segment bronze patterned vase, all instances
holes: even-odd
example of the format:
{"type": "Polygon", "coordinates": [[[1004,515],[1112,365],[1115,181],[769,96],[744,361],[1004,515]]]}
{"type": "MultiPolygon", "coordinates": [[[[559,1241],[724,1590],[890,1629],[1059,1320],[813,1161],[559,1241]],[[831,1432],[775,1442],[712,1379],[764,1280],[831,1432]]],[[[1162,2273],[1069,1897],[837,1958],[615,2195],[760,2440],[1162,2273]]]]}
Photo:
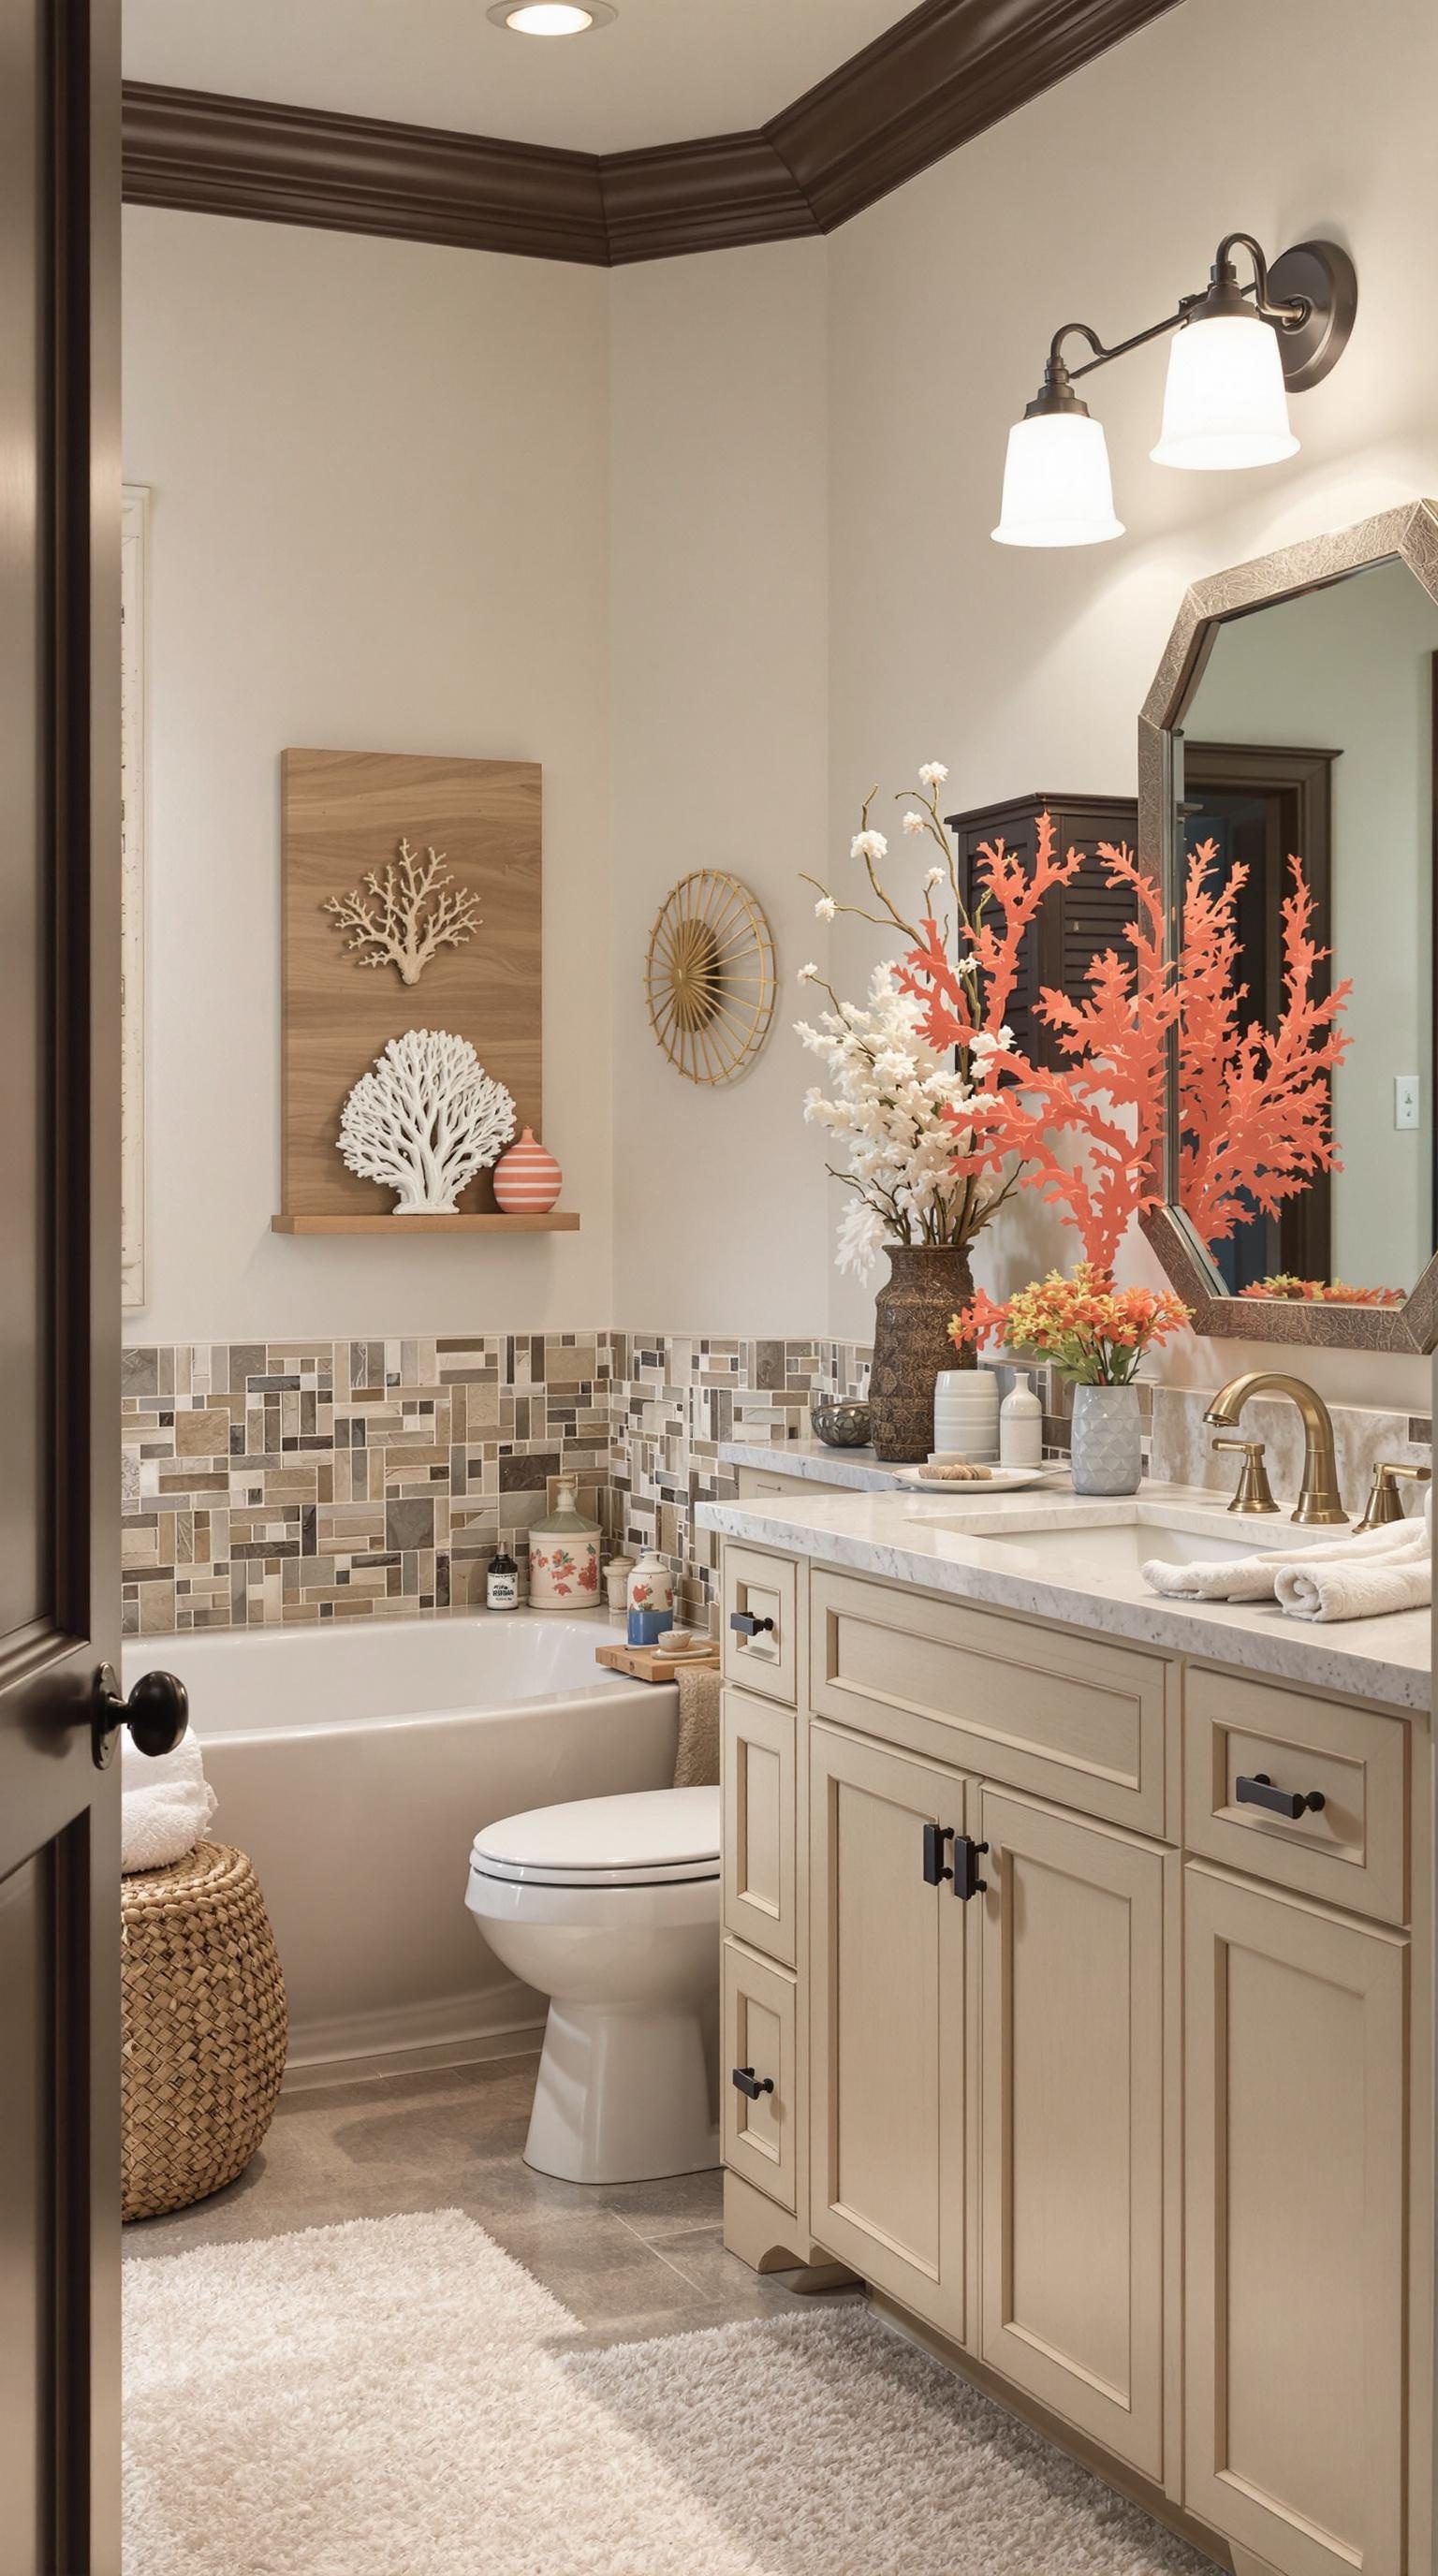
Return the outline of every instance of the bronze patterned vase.
{"type": "Polygon", "coordinates": [[[873,1444],[877,1458],[888,1463],[923,1463],[932,1450],[935,1383],[940,1371],[964,1364],[948,1334],[949,1319],[969,1302],[974,1288],[968,1253],[957,1247],[886,1245],[892,1276],[876,1297],[876,1327],[869,1393],[873,1444]]]}

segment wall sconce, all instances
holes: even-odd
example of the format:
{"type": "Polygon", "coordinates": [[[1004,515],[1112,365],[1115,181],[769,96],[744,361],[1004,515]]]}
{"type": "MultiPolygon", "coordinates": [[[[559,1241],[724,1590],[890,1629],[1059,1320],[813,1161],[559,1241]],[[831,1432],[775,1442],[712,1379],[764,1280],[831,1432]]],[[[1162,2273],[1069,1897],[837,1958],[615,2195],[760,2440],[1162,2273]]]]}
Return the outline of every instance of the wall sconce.
{"type": "Polygon", "coordinates": [[[1160,440],[1151,452],[1154,462],[1187,470],[1234,470],[1278,462],[1298,451],[1288,420],[1287,394],[1320,382],[1332,369],[1351,335],[1357,300],[1356,272],[1347,253],[1335,244],[1312,240],[1289,249],[1270,268],[1256,239],[1234,232],[1219,244],[1207,290],[1182,297],[1175,312],[1109,349],[1085,323],[1067,323],[1053,335],[1041,389],[1009,433],[1000,520],[993,539],[1010,545],[1063,547],[1102,542],[1124,533],[1115,512],[1104,432],[1074,388],[1084,376],[1156,338],[1173,331],[1160,440]],[[1077,334],[1095,354],[1083,365],[1069,369],[1061,345],[1077,334]],[[1231,254],[1240,247],[1252,258],[1253,284],[1241,289],[1231,254]]]}

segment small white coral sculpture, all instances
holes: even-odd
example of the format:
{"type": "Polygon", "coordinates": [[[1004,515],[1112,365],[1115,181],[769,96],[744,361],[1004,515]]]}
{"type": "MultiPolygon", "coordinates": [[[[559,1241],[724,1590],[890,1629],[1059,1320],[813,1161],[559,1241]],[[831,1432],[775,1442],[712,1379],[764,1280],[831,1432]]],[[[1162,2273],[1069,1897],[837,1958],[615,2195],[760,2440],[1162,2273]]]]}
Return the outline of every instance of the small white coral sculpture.
{"type": "Polygon", "coordinates": [[[505,1086],[486,1075],[470,1042],[447,1032],[413,1029],[392,1040],[349,1094],[343,1111],[338,1144],[346,1165],[357,1174],[395,1189],[395,1215],[455,1212],[459,1192],[479,1171],[491,1165],[515,1131],[515,1103],[505,1086]]]}
{"type": "Polygon", "coordinates": [[[467,888],[454,886],[453,874],[444,864],[445,854],[428,847],[422,860],[403,837],[399,843],[398,866],[387,864],[382,878],[372,870],[347,896],[331,898],[322,908],[334,916],[337,927],[349,933],[344,946],[359,953],[359,965],[376,970],[392,962],[406,987],[417,983],[424,968],[441,946],[457,946],[469,940],[480,925],[476,896],[467,888]]]}

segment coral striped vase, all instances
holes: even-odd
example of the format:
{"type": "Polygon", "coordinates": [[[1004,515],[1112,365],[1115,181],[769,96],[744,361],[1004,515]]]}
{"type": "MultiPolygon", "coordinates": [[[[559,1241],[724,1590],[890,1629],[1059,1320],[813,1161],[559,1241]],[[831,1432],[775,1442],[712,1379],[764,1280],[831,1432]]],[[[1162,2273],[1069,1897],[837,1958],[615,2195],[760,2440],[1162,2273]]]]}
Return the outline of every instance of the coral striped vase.
{"type": "Polygon", "coordinates": [[[562,1184],[561,1167],[543,1145],[535,1140],[531,1128],[525,1127],[519,1141],[501,1157],[494,1171],[494,1195],[499,1208],[506,1214],[544,1214],[555,1206],[562,1184]]]}

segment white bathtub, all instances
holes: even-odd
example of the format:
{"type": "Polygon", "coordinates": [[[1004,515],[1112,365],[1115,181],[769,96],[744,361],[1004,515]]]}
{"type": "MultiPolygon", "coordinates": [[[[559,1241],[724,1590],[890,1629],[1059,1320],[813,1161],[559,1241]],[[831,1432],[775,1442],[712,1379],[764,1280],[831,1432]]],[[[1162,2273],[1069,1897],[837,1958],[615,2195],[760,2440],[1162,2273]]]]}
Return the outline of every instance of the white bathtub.
{"type": "Polygon", "coordinates": [[[284,1966],[291,2016],[291,2067],[298,2080],[347,2061],[456,2062],[539,2043],[545,2004],[495,1961],[464,1907],[469,1852],[478,1828],[510,1813],[570,1799],[667,1785],[673,1778],[678,1692],[601,1673],[593,1649],[617,1632],[602,1618],[518,1611],[427,1620],[196,1634],[135,1641],[124,1648],[124,1687],[151,1668],[173,1671],[185,1684],[218,1804],[212,1835],[249,1853],[258,1872],[284,1966]]]}

